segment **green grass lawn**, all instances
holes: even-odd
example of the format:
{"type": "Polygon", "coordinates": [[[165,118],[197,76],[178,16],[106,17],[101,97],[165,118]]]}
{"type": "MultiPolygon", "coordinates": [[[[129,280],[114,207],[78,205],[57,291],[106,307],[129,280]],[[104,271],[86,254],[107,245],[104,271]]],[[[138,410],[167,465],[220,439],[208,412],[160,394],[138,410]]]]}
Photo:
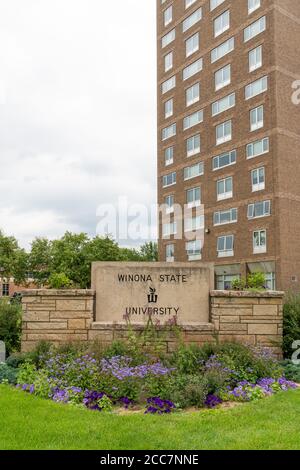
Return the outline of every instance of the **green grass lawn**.
{"type": "Polygon", "coordinates": [[[127,450],[184,450],[223,449],[300,449],[300,390],[287,392],[253,403],[246,404],[230,409],[204,410],[193,413],[181,413],[168,416],[152,416],[140,414],[121,415],[103,414],[43,400],[7,386],[0,386],[0,450],[42,449],[127,450]]]}

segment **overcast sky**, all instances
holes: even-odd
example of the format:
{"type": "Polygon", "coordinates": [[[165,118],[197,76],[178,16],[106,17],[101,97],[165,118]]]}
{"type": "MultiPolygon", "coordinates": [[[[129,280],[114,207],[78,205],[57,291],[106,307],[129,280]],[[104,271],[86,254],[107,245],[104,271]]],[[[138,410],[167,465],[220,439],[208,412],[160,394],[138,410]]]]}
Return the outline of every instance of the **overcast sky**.
{"type": "Polygon", "coordinates": [[[127,196],[131,202],[149,205],[156,201],[156,125],[155,0],[117,0],[107,2],[99,0],[0,0],[0,211],[0,226],[7,234],[15,235],[26,248],[35,236],[59,237],[67,230],[78,232],[83,231],[95,236],[98,219],[96,213],[99,204],[117,201],[118,196],[127,196]]]}

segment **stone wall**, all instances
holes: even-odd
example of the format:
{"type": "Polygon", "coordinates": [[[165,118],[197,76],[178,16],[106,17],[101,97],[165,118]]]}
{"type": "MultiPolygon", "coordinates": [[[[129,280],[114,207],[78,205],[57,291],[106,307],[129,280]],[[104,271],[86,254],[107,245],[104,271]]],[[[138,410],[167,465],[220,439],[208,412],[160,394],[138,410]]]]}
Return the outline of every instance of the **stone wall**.
{"type": "Polygon", "coordinates": [[[234,340],[253,345],[272,348],[277,355],[282,355],[283,315],[283,292],[263,292],[259,293],[226,291],[213,291],[211,294],[211,319],[220,341],[229,341],[234,340]]]}
{"type": "MultiPolygon", "coordinates": [[[[33,349],[39,341],[44,340],[59,344],[77,340],[86,342],[97,340],[107,347],[114,340],[127,339],[128,329],[125,324],[119,324],[95,322],[95,295],[93,290],[34,290],[23,293],[23,325],[22,350],[27,351],[33,349]]],[[[282,316],[283,292],[266,292],[258,293],[223,291],[212,291],[210,300],[211,314],[210,323],[200,323],[189,325],[182,325],[182,337],[184,342],[202,344],[206,342],[225,341],[238,341],[248,344],[272,348],[277,355],[281,356],[282,328],[282,316]]],[[[174,333],[162,330],[157,333],[165,344],[166,351],[171,352],[176,347],[177,339],[174,333]]],[[[133,329],[138,332],[142,330],[143,325],[134,325],[133,329]]]]}
{"type": "Polygon", "coordinates": [[[88,341],[88,335],[94,316],[94,292],[90,290],[30,290],[23,293],[22,303],[23,311],[23,320],[22,351],[32,350],[40,340],[50,341],[57,345],[73,341],[88,341]]]}

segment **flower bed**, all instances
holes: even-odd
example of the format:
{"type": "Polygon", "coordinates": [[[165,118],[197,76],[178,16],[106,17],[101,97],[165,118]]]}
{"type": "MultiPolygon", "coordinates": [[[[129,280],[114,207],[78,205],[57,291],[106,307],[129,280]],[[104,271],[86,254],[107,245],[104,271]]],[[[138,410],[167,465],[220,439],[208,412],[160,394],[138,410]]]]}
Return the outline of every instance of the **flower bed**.
{"type": "Polygon", "coordinates": [[[42,353],[38,351],[23,358],[22,363],[15,361],[19,367],[16,386],[24,391],[56,402],[90,409],[96,411],[111,411],[115,408],[136,409],[143,410],[147,414],[168,414],[177,410],[192,407],[203,408],[214,408],[225,402],[244,402],[262,399],[271,395],[297,387],[295,383],[285,378],[282,366],[267,350],[261,350],[233,343],[218,345],[207,344],[201,347],[181,345],[171,356],[163,356],[157,353],[129,348],[126,343],[113,346],[105,352],[85,352],[72,346],[59,350],[49,346],[42,353]]]}

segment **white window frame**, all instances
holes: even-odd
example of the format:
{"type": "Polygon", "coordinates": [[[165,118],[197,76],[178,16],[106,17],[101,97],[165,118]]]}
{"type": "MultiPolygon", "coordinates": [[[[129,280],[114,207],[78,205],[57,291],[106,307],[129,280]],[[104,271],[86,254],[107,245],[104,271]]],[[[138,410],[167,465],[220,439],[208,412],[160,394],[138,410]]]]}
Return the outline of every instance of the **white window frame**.
{"type": "Polygon", "coordinates": [[[230,28],[230,10],[227,10],[224,12],[216,18],[214,20],[214,36],[215,38],[219,36],[225,32],[230,28]]]}
{"type": "Polygon", "coordinates": [[[217,91],[227,86],[231,83],[231,64],[227,64],[227,65],[216,71],[214,75],[215,79],[215,91],[217,91]],[[229,78],[224,78],[225,75],[228,71],[229,69],[229,78]],[[221,79],[219,82],[218,79],[221,74],[221,79]]]}
{"type": "Polygon", "coordinates": [[[267,233],[266,229],[261,229],[263,230],[255,230],[253,233],[253,254],[259,254],[266,253],[267,251],[267,233]],[[262,242],[263,241],[266,243],[262,244],[262,242]]]}
{"type": "Polygon", "coordinates": [[[248,55],[249,65],[249,71],[250,73],[262,67],[263,63],[263,57],[262,59],[263,50],[262,45],[260,45],[250,51],[249,51],[248,55]],[[255,61],[252,61],[253,56],[255,59],[255,61]]]}
{"type": "Polygon", "coordinates": [[[216,145],[220,145],[229,141],[232,140],[232,122],[233,121],[229,120],[216,126],[216,145]],[[230,125],[230,134],[225,134],[225,130],[228,125],[230,125]],[[220,137],[218,137],[218,133],[219,129],[222,129],[222,136],[220,137]]]}
{"type": "Polygon", "coordinates": [[[261,191],[265,189],[265,167],[258,167],[260,168],[253,169],[251,172],[251,178],[252,192],[256,192],[261,191]],[[263,180],[261,180],[261,173],[263,173],[263,180]],[[258,182],[257,183],[253,182],[255,181],[255,177],[258,182]]]}
{"type": "Polygon", "coordinates": [[[232,235],[225,235],[218,237],[217,242],[217,248],[218,258],[230,257],[234,256],[234,235],[230,234],[232,235]],[[221,240],[224,240],[224,249],[220,250],[220,244],[221,240]],[[227,241],[230,240],[231,240],[231,248],[227,248],[227,241]]]}
{"type": "Polygon", "coordinates": [[[269,200],[263,200],[265,201],[260,201],[248,205],[247,216],[249,220],[259,219],[260,218],[267,217],[271,216],[271,201],[269,200]],[[261,215],[255,215],[255,212],[256,206],[260,205],[261,203],[263,206],[263,214],[261,215]]]}
{"type": "Polygon", "coordinates": [[[250,110],[250,131],[253,132],[260,129],[264,127],[264,107],[265,106],[261,105],[257,107],[250,110]]]}
{"type": "Polygon", "coordinates": [[[231,176],[218,180],[217,183],[217,201],[221,201],[232,198],[233,196],[233,177],[231,176]],[[227,190],[226,186],[229,181],[231,181],[231,189],[229,190],[227,190]],[[219,191],[220,187],[220,185],[223,185],[224,187],[224,191],[222,192],[219,191]]]}

